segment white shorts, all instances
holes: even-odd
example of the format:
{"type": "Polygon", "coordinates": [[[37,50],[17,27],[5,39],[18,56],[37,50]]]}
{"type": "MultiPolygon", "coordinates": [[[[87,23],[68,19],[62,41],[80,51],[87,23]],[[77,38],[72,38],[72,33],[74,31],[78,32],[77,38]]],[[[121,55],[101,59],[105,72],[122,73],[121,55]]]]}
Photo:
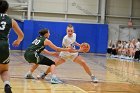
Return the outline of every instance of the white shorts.
{"type": "Polygon", "coordinates": [[[60,52],[59,56],[65,60],[69,60],[73,61],[78,55],[78,52],[74,53],[66,52],[60,52]]]}

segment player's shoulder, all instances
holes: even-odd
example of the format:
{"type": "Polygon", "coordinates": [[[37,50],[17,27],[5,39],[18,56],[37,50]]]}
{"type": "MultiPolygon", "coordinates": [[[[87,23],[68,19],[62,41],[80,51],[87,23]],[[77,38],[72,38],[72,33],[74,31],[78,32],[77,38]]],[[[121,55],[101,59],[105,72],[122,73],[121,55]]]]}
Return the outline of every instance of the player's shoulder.
{"type": "Polygon", "coordinates": [[[66,35],[62,38],[65,39],[69,38],[68,37],[68,35],[66,35]]]}
{"type": "Polygon", "coordinates": [[[73,33],[73,35],[76,35],[76,33],[73,33]]]}
{"type": "Polygon", "coordinates": [[[52,44],[51,40],[50,40],[46,38],[44,41],[44,45],[46,45],[44,46],[52,44]]]}
{"type": "Polygon", "coordinates": [[[73,36],[76,36],[76,33],[73,33],[73,36]]]}
{"type": "Polygon", "coordinates": [[[2,19],[10,19],[12,18],[7,15],[9,14],[0,13],[0,17],[2,17],[2,19]]]}

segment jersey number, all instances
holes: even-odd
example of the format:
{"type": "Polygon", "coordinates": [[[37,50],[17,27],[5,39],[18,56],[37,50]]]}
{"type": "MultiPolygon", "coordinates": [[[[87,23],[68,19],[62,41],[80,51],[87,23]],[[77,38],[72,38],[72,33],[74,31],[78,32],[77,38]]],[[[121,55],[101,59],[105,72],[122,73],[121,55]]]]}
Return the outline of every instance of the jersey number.
{"type": "Polygon", "coordinates": [[[6,22],[2,21],[0,24],[0,30],[4,30],[6,25],[6,22]]]}
{"type": "Polygon", "coordinates": [[[31,43],[37,45],[39,44],[41,40],[36,39],[31,43]]]}

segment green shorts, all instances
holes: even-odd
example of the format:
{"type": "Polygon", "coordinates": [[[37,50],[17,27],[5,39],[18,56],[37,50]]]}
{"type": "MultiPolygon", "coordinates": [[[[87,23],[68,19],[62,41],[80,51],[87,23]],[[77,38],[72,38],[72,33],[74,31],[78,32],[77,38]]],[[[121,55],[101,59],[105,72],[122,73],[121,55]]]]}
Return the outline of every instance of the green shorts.
{"type": "Polygon", "coordinates": [[[0,40],[0,64],[8,64],[10,62],[9,55],[9,46],[8,41],[2,40],[0,40]]]}
{"type": "Polygon", "coordinates": [[[24,56],[24,57],[26,60],[27,61],[30,63],[32,63],[44,65],[50,66],[54,64],[55,66],[55,62],[45,56],[40,54],[41,53],[38,53],[35,51],[26,50],[24,56]]]}

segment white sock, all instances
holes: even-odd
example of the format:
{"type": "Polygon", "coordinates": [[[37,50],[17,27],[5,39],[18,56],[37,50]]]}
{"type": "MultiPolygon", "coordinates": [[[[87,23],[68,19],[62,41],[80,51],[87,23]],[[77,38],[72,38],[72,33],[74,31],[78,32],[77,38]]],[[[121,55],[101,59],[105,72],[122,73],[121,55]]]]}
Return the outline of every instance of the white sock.
{"type": "Polygon", "coordinates": [[[32,72],[30,71],[28,71],[27,74],[32,74],[32,72]]]}
{"type": "Polygon", "coordinates": [[[56,78],[56,75],[54,74],[53,73],[52,78],[56,78]]]}
{"type": "Polygon", "coordinates": [[[94,77],[96,75],[92,74],[91,75],[90,77],[94,77]]]}
{"type": "Polygon", "coordinates": [[[90,76],[94,76],[92,73],[90,76]]]}
{"type": "Polygon", "coordinates": [[[4,87],[7,83],[10,87],[10,81],[4,81],[4,87]]]}

